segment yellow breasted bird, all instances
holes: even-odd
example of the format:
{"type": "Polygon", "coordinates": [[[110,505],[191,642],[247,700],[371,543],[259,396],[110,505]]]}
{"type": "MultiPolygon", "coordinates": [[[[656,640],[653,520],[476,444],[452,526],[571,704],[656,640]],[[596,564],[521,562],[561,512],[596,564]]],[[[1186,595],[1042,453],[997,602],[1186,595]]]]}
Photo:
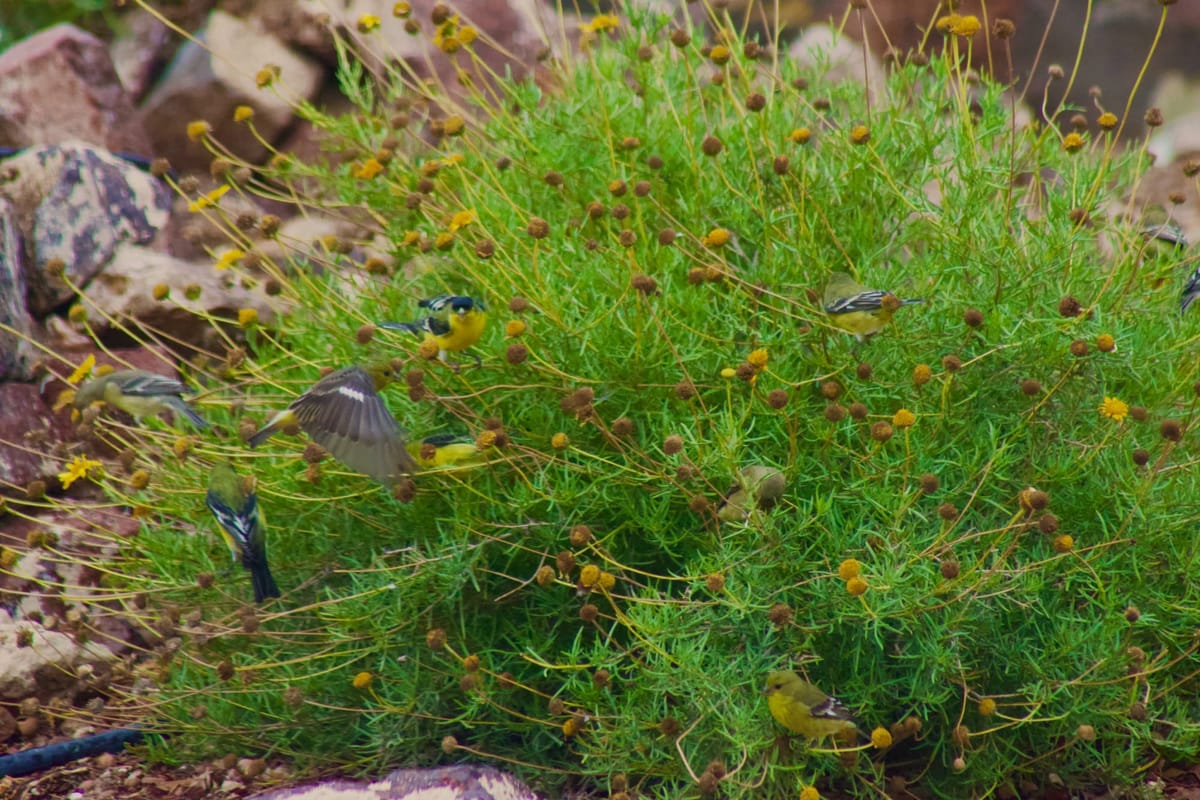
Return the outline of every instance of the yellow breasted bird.
{"type": "MultiPolygon", "coordinates": [[[[404,331],[418,335],[424,335],[424,339],[437,345],[440,360],[447,364],[447,352],[465,352],[480,339],[486,325],[487,315],[483,302],[470,297],[444,294],[420,301],[418,306],[429,310],[429,316],[410,322],[384,322],[379,324],[380,328],[404,331]]],[[[477,366],[481,365],[481,359],[471,352],[477,366]]],[[[457,368],[457,363],[450,366],[457,368]]]]}
{"type": "Polygon", "coordinates": [[[717,515],[720,520],[728,522],[747,520],[755,509],[768,510],[776,504],[786,488],[786,481],[783,473],[775,468],[757,465],[752,465],[739,470],[738,480],[725,496],[718,508],[717,515]]]}
{"type": "Polygon", "coordinates": [[[426,437],[420,441],[410,442],[407,447],[409,453],[420,467],[424,469],[451,466],[463,466],[482,463],[487,460],[474,438],[453,434],[437,434],[426,437]]]}
{"type": "Polygon", "coordinates": [[[238,475],[228,461],[217,462],[211,472],[205,502],[218,523],[219,530],[233,557],[250,573],[256,604],[268,598],[279,597],[280,592],[268,567],[265,534],[255,492],[252,487],[247,488],[246,479],[238,475]]]}
{"type": "Polygon", "coordinates": [[[830,736],[845,736],[856,732],[858,728],[849,710],[840,702],[791,671],[778,671],[769,673],[764,691],[768,701],[768,708],[777,722],[793,733],[801,734],[811,739],[820,739],[830,736]]]}
{"type": "Polygon", "coordinates": [[[833,272],[825,289],[823,299],[824,310],[834,325],[854,335],[859,341],[863,341],[890,323],[896,310],[902,306],[922,303],[923,299],[900,299],[889,292],[865,288],[845,272],[833,272]]]}
{"type": "Polygon", "coordinates": [[[170,410],[185,417],[200,429],[209,429],[209,424],[183,400],[183,395],[194,393],[191,389],[175,379],[144,370],[120,370],[86,380],[79,388],[74,399],[76,409],[83,409],[95,402],[103,401],[139,419],[156,415],[165,410],[170,410]]]}
{"type": "Polygon", "coordinates": [[[390,362],[383,361],[363,366],[346,367],[326,375],[274,417],[248,440],[249,447],[256,448],[278,431],[296,425],[339,461],[351,469],[389,485],[417,467],[406,448],[404,432],[378,393],[394,380],[395,374],[390,362]]]}

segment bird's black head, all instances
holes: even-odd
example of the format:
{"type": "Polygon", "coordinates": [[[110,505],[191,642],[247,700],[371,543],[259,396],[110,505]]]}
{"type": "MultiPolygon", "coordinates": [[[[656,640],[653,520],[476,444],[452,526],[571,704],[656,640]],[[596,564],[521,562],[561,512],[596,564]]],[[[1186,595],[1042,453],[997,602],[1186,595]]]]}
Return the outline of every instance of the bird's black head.
{"type": "Polygon", "coordinates": [[[452,312],[460,314],[464,314],[476,309],[480,310],[484,310],[483,302],[467,296],[456,296],[451,299],[449,304],[452,312]]]}

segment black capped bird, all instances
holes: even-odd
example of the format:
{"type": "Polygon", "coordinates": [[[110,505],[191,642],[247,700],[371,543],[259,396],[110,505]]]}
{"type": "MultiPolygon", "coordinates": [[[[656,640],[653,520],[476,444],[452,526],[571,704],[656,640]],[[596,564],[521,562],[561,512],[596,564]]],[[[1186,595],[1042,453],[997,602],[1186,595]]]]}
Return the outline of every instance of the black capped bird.
{"type": "Polygon", "coordinates": [[[833,271],[824,291],[823,302],[825,311],[834,325],[854,335],[860,342],[881,330],[892,320],[895,311],[902,306],[922,303],[923,299],[900,299],[889,292],[875,289],[867,289],[855,281],[848,273],[833,271]]]}
{"type": "MultiPolygon", "coordinates": [[[[451,352],[466,352],[480,339],[486,326],[487,314],[483,302],[466,296],[444,294],[420,301],[418,305],[430,312],[429,316],[410,322],[382,322],[378,327],[391,330],[400,330],[423,336],[425,341],[438,348],[439,359],[448,364],[447,354],[451,352]]],[[[481,365],[481,359],[473,353],[468,353],[474,358],[477,367],[481,365]]],[[[456,369],[458,364],[449,364],[456,369]]]]}
{"type": "Polygon", "coordinates": [[[74,404],[77,409],[83,409],[95,402],[105,402],[139,419],[155,416],[166,409],[185,417],[200,429],[209,429],[209,424],[183,399],[183,395],[194,393],[191,389],[175,379],[145,370],[118,370],[86,380],[75,393],[74,404]]]}
{"type": "Polygon", "coordinates": [[[390,485],[404,475],[413,472],[416,466],[406,447],[405,433],[378,393],[395,379],[395,374],[390,362],[383,361],[361,366],[351,366],[337,370],[323,377],[282,411],[274,416],[247,441],[251,448],[257,447],[277,432],[296,425],[343,465],[390,485]]]}
{"type": "Polygon", "coordinates": [[[216,463],[211,472],[205,501],[218,524],[219,530],[232,556],[250,573],[255,603],[260,603],[269,598],[280,597],[280,592],[268,566],[265,533],[252,478],[239,476],[227,460],[216,463]]]}

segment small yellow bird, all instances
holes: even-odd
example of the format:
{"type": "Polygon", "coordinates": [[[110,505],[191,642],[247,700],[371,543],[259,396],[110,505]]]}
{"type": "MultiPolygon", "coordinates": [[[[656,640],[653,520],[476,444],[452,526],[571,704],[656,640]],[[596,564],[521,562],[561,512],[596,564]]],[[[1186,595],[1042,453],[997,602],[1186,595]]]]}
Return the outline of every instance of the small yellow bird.
{"type": "Polygon", "coordinates": [[[451,434],[437,434],[426,437],[418,442],[414,441],[407,444],[407,449],[418,465],[424,469],[451,466],[463,466],[482,463],[487,459],[473,437],[451,434]]]}
{"type": "Polygon", "coordinates": [[[834,325],[854,335],[859,341],[863,341],[890,323],[896,310],[902,306],[923,303],[922,299],[900,299],[889,292],[865,288],[845,272],[833,272],[825,289],[823,301],[825,311],[834,325]]]}
{"type": "Polygon", "coordinates": [[[413,472],[416,466],[406,447],[404,432],[378,393],[393,381],[395,376],[390,362],[384,361],[367,365],[346,367],[326,375],[274,417],[248,440],[249,447],[255,448],[284,428],[297,425],[336,459],[352,469],[387,484],[394,483],[401,475],[413,472]]]}
{"type": "Polygon", "coordinates": [[[80,387],[75,395],[74,404],[77,409],[83,409],[95,402],[103,401],[139,419],[154,416],[165,410],[170,410],[185,417],[200,429],[209,429],[209,424],[184,401],[183,395],[194,392],[177,380],[155,373],[142,370],[120,370],[86,380],[80,387]]]}
{"type": "Polygon", "coordinates": [[[738,480],[725,496],[718,508],[717,515],[720,520],[728,522],[747,520],[755,509],[768,510],[776,504],[786,489],[786,481],[783,473],[772,467],[753,465],[739,471],[738,480]]]}
{"type": "Polygon", "coordinates": [[[218,523],[218,528],[231,554],[250,574],[256,604],[268,598],[280,597],[280,592],[268,566],[265,535],[258,507],[256,491],[249,489],[228,461],[217,462],[211,472],[205,502],[218,523]]]}
{"type": "MultiPolygon", "coordinates": [[[[383,322],[377,327],[393,330],[400,330],[419,335],[424,334],[425,341],[432,341],[438,347],[439,359],[449,365],[446,357],[448,352],[465,352],[480,339],[486,326],[487,314],[483,302],[470,297],[444,294],[420,301],[419,307],[428,309],[431,313],[427,317],[410,322],[383,322]]],[[[478,355],[470,353],[478,366],[482,365],[478,355]]],[[[456,370],[458,364],[450,364],[456,370]]]]}
{"type": "Polygon", "coordinates": [[[791,671],[777,671],[769,674],[764,691],[767,697],[769,710],[777,722],[792,732],[817,740],[831,736],[846,736],[857,732],[858,728],[849,710],[840,701],[826,694],[791,671]]]}

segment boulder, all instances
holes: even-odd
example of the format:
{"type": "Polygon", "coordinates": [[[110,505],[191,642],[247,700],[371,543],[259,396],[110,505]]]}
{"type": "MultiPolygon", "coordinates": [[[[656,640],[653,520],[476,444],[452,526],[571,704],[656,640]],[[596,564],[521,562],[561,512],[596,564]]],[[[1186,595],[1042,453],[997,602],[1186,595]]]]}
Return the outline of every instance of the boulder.
{"type": "Polygon", "coordinates": [[[54,454],[55,445],[71,436],[71,426],[64,415],[55,415],[37,385],[28,383],[0,382],[0,486],[23,487],[35,480],[46,480],[49,486],[56,486],[54,478],[62,469],[63,460],[54,454]]]}
{"type": "Polygon", "coordinates": [[[403,769],[394,771],[384,778],[373,782],[341,780],[330,780],[308,785],[271,790],[250,796],[253,800],[323,800],[328,797],[343,800],[541,800],[539,796],[520,780],[510,774],[490,766],[475,764],[460,764],[452,766],[423,769],[403,769]]]}
{"type": "Polygon", "coordinates": [[[115,70],[108,50],[102,40],[69,24],[61,24],[35,34],[0,54],[0,145],[22,147],[80,140],[114,151],[148,155],[150,143],[131,100],[115,70]]]}
{"type": "Polygon", "coordinates": [[[23,244],[17,227],[15,209],[9,201],[0,197],[0,380],[28,380],[31,376],[30,370],[32,354],[28,341],[31,329],[31,322],[25,307],[26,287],[24,275],[23,244]]]}
{"type": "Polygon", "coordinates": [[[72,286],[82,286],[106,265],[120,242],[150,243],[169,219],[172,193],[162,181],[105,151],[78,142],[32,149],[4,162],[12,178],[0,186],[0,196],[11,200],[24,243],[29,309],[35,314],[47,313],[73,296],[72,286]],[[60,260],[64,271],[62,276],[52,274],[47,265],[60,260]]]}

